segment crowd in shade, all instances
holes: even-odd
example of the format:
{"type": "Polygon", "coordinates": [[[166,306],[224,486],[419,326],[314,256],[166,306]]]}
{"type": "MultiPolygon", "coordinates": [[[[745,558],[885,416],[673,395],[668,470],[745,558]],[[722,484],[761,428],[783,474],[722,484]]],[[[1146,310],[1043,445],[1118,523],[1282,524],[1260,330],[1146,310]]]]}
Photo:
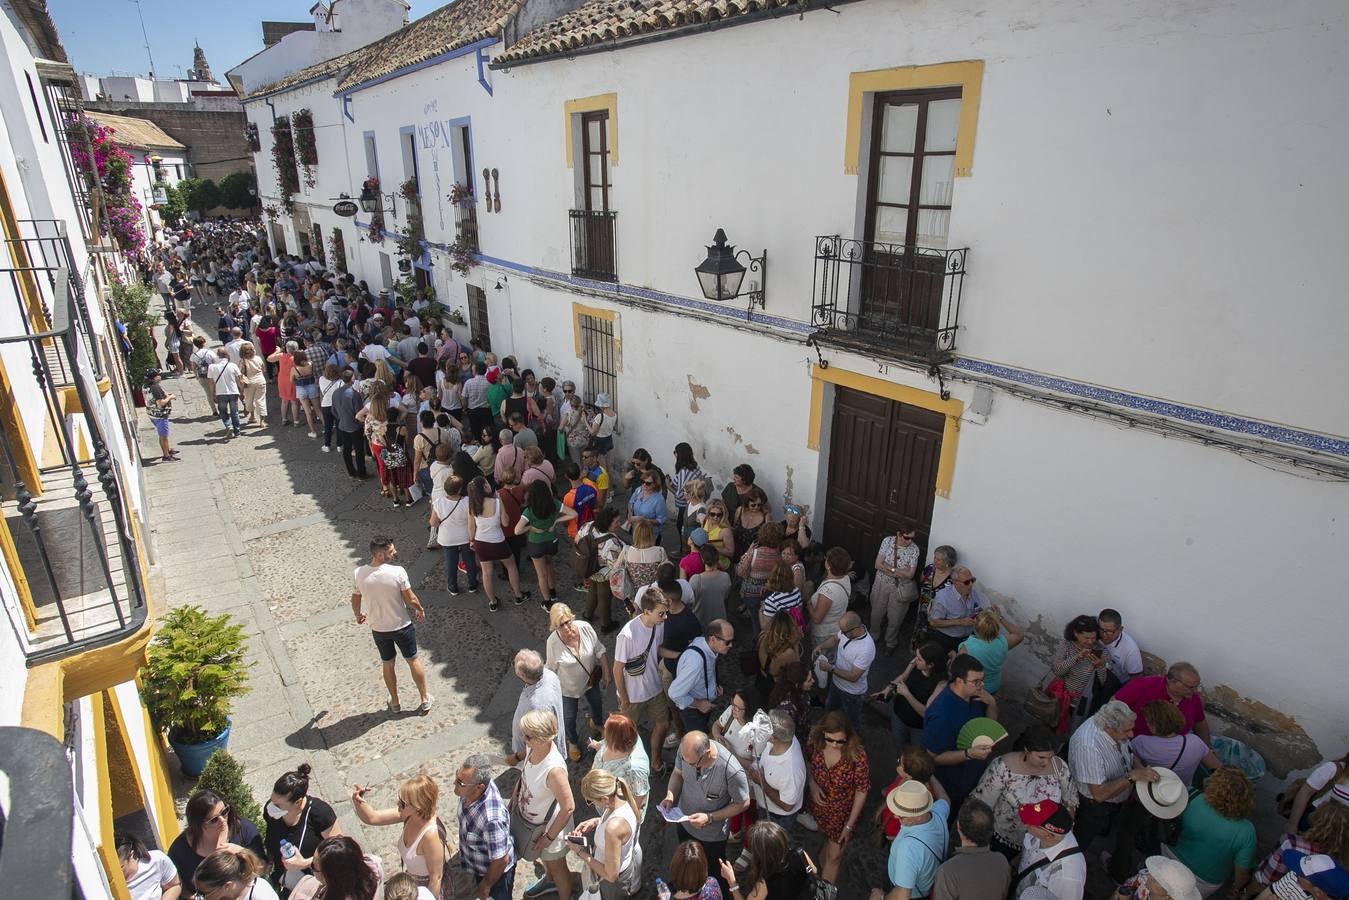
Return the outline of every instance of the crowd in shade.
{"type": "MultiPolygon", "coordinates": [[[[1085,612],[1068,622],[1031,696],[1004,696],[1004,673],[1027,635],[983,590],[953,543],[927,547],[914,523],[901,523],[868,560],[822,542],[804,505],[767,495],[750,463],[737,464],[724,482],[701,467],[689,440],[658,454],[639,447],[625,434],[613,398],[456,336],[443,308],[421,289],[399,297],[308,258],[270,255],[255,223],[221,223],[176,233],[144,255],[144,278],[164,296],[167,363],[149,379],[168,460],[171,408],[161,378],[195,379],[229,438],[264,429],[300,428],[340,473],[378,482],[386,502],[425,523],[426,548],[441,553],[452,602],[496,614],[506,602],[548,619],[547,641],[518,651],[511,668],[520,690],[508,747],[459,759],[452,786],[422,774],[398,784],[396,806],[376,808],[357,784],[350,799],[366,831],[397,829],[398,866],[394,872],[342,831],[330,803],[310,793],[310,767],[301,764],[273,785],[262,834],[208,790],[188,802],[186,828],[164,855],[127,837],[117,846],[134,898],[417,900],[512,897],[609,898],[644,896],[733,900],[828,898],[861,853],[885,856],[871,900],[1036,898],[1083,900],[1094,871],[1133,900],[1349,898],[1349,757],[1321,764],[1283,793],[1279,842],[1262,847],[1254,824],[1255,794],[1248,772],[1224,759],[1206,713],[1199,670],[1183,660],[1151,674],[1120,610],[1085,612]],[[192,305],[215,307],[216,334],[192,334],[192,305]],[[668,860],[643,851],[674,845],[668,860]]],[[[352,616],[369,628],[393,714],[405,707],[397,676],[407,669],[421,713],[432,709],[416,628],[436,611],[417,598],[392,536],[371,535],[368,560],[353,572],[352,616]]]]}

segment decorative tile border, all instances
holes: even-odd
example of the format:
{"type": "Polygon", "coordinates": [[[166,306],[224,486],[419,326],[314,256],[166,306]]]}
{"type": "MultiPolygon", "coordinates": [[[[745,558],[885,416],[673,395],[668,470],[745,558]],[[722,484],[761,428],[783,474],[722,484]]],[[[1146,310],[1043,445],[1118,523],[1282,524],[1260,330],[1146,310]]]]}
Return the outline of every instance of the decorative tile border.
{"type": "MultiPolygon", "coordinates": [[[[1321,434],[1108,388],[965,357],[959,357],[949,365],[957,369],[1110,405],[1280,444],[1302,450],[1349,458],[1349,439],[1321,434]]],[[[731,312],[727,306],[635,286],[594,280],[535,267],[478,253],[475,258],[499,268],[555,283],[564,288],[569,286],[591,292],[643,300],[683,310],[690,310],[713,316],[731,325],[748,322],[797,336],[807,336],[817,330],[809,324],[776,316],[754,313],[747,318],[731,312]]],[[[433,249],[448,253],[447,245],[425,242],[433,249]]],[[[400,238],[396,233],[384,232],[389,237],[400,238]]]]}
{"type": "Polygon", "coordinates": [[[1131,393],[1097,386],[969,358],[959,358],[951,364],[954,368],[1128,409],[1182,421],[1205,427],[1268,441],[1304,450],[1349,458],[1349,439],[1325,435],[1131,393]]]}

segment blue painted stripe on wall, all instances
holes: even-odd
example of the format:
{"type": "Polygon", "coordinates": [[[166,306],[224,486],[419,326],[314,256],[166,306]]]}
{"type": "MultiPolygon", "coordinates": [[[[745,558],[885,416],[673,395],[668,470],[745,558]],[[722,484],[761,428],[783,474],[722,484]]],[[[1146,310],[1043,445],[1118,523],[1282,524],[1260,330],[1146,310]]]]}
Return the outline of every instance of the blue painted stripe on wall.
{"type": "MultiPolygon", "coordinates": [[[[1349,440],[1116,390],[961,356],[951,364],[954,368],[1132,410],[1184,421],[1210,428],[1303,449],[1349,458],[1349,440]]],[[[692,309],[719,317],[731,326],[747,320],[741,315],[731,315],[726,306],[634,286],[597,281],[534,267],[478,253],[478,260],[510,271],[599,292],[638,298],[682,309],[692,309]]],[[[815,329],[808,324],[770,315],[754,314],[749,321],[796,335],[810,335],[815,329]]],[[[447,253],[446,245],[427,242],[428,246],[447,253]]],[[[385,231],[386,236],[398,239],[401,235],[385,231]]]]}
{"type": "Polygon", "coordinates": [[[1307,450],[1349,457],[1349,440],[1158,399],[1028,371],[969,358],[959,358],[952,364],[955,368],[1124,408],[1188,422],[1206,427],[1257,438],[1307,450]]]}

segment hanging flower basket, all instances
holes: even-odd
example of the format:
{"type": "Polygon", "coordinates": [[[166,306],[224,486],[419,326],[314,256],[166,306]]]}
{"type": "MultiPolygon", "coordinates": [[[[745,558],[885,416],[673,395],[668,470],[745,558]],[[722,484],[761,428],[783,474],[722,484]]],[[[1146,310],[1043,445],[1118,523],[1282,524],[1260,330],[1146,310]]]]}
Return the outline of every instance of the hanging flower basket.
{"type": "Polygon", "coordinates": [[[291,119],[296,155],[303,174],[305,185],[311,189],[317,184],[312,168],[318,165],[318,157],[313,119],[309,109],[301,109],[293,114],[291,119]]]}

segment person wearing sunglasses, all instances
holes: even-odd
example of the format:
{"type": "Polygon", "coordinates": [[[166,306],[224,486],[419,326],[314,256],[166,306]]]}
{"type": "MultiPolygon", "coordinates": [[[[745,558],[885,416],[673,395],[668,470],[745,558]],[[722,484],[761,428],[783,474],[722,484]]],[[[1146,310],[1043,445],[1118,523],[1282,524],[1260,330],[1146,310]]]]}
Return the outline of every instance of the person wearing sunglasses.
{"type": "Polygon", "coordinates": [[[203,860],[220,850],[250,851],[260,858],[266,858],[262,838],[257,828],[248,820],[240,818],[220,796],[211,790],[201,790],[192,796],[187,803],[185,814],[187,826],[171,844],[167,853],[178,873],[184,896],[198,889],[194,885],[194,874],[203,860]]]}
{"type": "Polygon", "coordinates": [[[664,474],[652,464],[646,468],[642,474],[640,488],[631,494],[628,501],[629,517],[626,526],[630,531],[636,520],[642,518],[649,520],[653,526],[657,544],[660,544],[660,537],[668,512],[664,474]]]}
{"type": "Polygon", "coordinates": [[[798,817],[798,823],[810,830],[818,830],[825,839],[821,858],[820,877],[825,881],[836,883],[844,848],[855,835],[855,830],[870,788],[869,762],[859,734],[842,710],[829,711],[811,732],[807,747],[807,801],[805,809],[798,817]]]}
{"type": "Polygon", "coordinates": [[[946,645],[948,650],[954,651],[973,631],[978,612],[991,606],[975,588],[976,578],[967,566],[955,566],[948,582],[934,597],[929,612],[929,624],[933,632],[933,636],[946,645]]]}

